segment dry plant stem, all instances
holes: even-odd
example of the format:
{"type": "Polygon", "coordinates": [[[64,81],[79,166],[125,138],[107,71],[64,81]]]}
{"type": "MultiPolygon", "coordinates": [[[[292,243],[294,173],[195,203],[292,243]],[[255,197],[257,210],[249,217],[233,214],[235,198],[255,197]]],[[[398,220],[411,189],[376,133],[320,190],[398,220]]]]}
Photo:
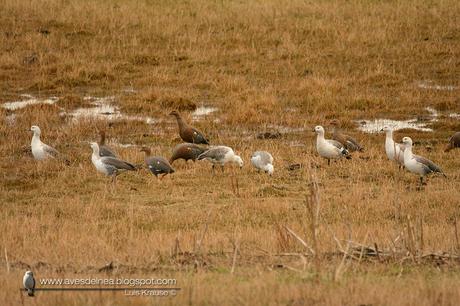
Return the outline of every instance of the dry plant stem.
{"type": "Polygon", "coordinates": [[[342,271],[347,257],[349,256],[350,244],[351,243],[347,243],[347,249],[342,252],[343,254],[342,258],[339,265],[337,267],[335,271],[334,277],[334,281],[340,281],[341,277],[343,271],[342,271]]]}
{"type": "Polygon", "coordinates": [[[237,255],[239,251],[239,238],[238,241],[234,241],[232,242],[233,246],[233,257],[232,261],[231,274],[233,274],[235,270],[237,259],[237,255]]]}
{"type": "Polygon", "coordinates": [[[286,226],[284,226],[284,227],[289,234],[290,234],[300,242],[310,253],[314,255],[316,254],[313,248],[312,248],[297,234],[292,230],[286,226]]]}
{"type": "Polygon", "coordinates": [[[5,246],[4,251],[5,261],[7,273],[11,272],[10,271],[10,264],[8,258],[7,250],[5,246]]]}
{"type": "Polygon", "coordinates": [[[419,255],[422,255],[424,251],[424,238],[423,221],[423,216],[420,216],[419,220],[420,234],[420,240],[419,255]]]}
{"type": "Polygon", "coordinates": [[[312,169],[310,169],[310,179],[309,190],[310,192],[306,199],[305,203],[307,211],[310,216],[310,228],[311,234],[313,241],[314,258],[316,273],[317,276],[319,276],[320,270],[320,254],[319,254],[317,238],[318,228],[317,230],[318,225],[320,210],[320,204],[319,189],[317,181],[312,169]]]}
{"type": "Polygon", "coordinates": [[[460,244],[459,239],[458,226],[457,217],[455,217],[454,222],[454,230],[456,245],[456,251],[459,252],[460,252],[460,244]]]}

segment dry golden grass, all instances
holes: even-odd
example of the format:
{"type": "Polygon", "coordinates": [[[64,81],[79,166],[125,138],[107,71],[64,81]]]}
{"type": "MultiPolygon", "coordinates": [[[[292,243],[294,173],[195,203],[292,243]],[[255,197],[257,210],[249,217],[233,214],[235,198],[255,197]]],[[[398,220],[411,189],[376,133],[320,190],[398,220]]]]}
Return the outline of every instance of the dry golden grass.
{"type": "Polygon", "coordinates": [[[0,280],[2,305],[32,304],[71,305],[93,304],[114,305],[157,303],[171,304],[334,305],[456,305],[460,299],[459,268],[460,245],[454,228],[460,213],[460,150],[443,153],[449,135],[460,129],[460,120],[446,116],[460,110],[459,90],[460,60],[460,5],[455,1],[162,1],[21,1],[0,0],[0,103],[18,100],[20,94],[63,97],[56,105],[34,105],[16,111],[15,125],[5,123],[10,111],[0,108],[0,203],[0,280]],[[137,146],[152,145],[155,154],[166,156],[179,141],[176,123],[167,113],[178,108],[190,122],[190,111],[203,104],[218,107],[218,111],[193,124],[206,133],[213,143],[229,145],[246,160],[244,168],[229,167],[224,174],[211,175],[210,166],[204,162],[175,164],[176,173],[159,182],[145,170],[121,175],[115,189],[92,167],[88,142],[97,139],[96,129],[106,128],[110,139],[119,143],[132,143],[137,147],[115,147],[124,159],[138,163],[144,158],[137,146]],[[422,143],[413,150],[439,163],[449,178],[432,177],[425,188],[418,190],[416,176],[398,169],[383,154],[383,134],[365,134],[355,130],[357,119],[385,117],[402,120],[426,115],[428,105],[442,112],[432,134],[407,130],[394,133],[399,141],[405,134],[422,143]],[[129,298],[120,293],[38,292],[34,300],[20,294],[23,272],[31,268],[38,277],[176,277],[182,290],[175,298],[129,298]],[[313,125],[326,124],[332,118],[340,118],[347,130],[362,142],[367,150],[350,161],[340,161],[329,166],[315,155],[313,125]],[[152,125],[134,121],[73,121],[60,115],[62,108],[67,111],[88,105],[82,96],[116,96],[116,103],[125,114],[150,116],[160,120],[152,125]],[[31,136],[28,130],[33,123],[42,127],[42,139],[70,157],[70,167],[52,161],[37,163],[27,151],[31,136]],[[309,211],[312,177],[319,183],[320,209],[316,230],[316,258],[285,229],[285,225],[312,246],[312,218],[309,211]],[[248,163],[253,150],[269,150],[275,158],[275,175],[271,178],[255,172],[248,163]],[[352,251],[346,240],[391,252],[390,256],[343,256],[342,251],[352,251]],[[306,129],[284,133],[280,139],[260,140],[254,135],[284,127],[306,129]],[[457,86],[452,90],[421,89],[417,84],[428,81],[441,86],[457,86]],[[444,252],[453,257],[449,259],[423,255],[444,252]],[[115,268],[105,273],[98,269],[111,261],[115,268]],[[285,166],[302,163],[304,168],[290,172],[285,166]]]}

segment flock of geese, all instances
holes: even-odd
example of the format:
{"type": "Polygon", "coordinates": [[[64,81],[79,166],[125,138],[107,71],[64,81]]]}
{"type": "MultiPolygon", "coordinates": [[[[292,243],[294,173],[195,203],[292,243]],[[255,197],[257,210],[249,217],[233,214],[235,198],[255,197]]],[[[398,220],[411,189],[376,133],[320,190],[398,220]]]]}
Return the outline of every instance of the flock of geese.
{"type": "MultiPolygon", "coordinates": [[[[179,135],[184,142],[175,147],[169,160],[159,156],[152,156],[150,148],[143,146],[140,151],[145,152],[145,164],[152,174],[161,178],[176,171],[171,167],[176,159],[191,160],[206,160],[212,163],[212,171],[218,165],[224,172],[224,165],[228,163],[236,163],[239,167],[243,167],[243,160],[230,147],[221,145],[203,147],[210,143],[203,133],[186,123],[177,111],[173,111],[169,114],[177,119],[179,130],[179,135]]],[[[401,167],[420,176],[420,183],[424,184],[423,179],[427,174],[438,173],[445,175],[441,168],[431,161],[421,156],[412,153],[413,140],[409,137],[404,137],[401,144],[393,141],[393,130],[386,125],[382,130],[386,133],[385,144],[385,149],[388,159],[394,161],[401,167]]],[[[332,133],[332,139],[325,139],[325,129],[321,126],[316,126],[313,131],[317,134],[316,143],[317,154],[328,160],[328,166],[331,159],[337,160],[342,158],[351,159],[350,152],[363,151],[363,146],[352,137],[341,132],[339,127],[341,122],[334,119],[330,123],[333,128],[332,133]]],[[[118,174],[124,171],[134,171],[139,168],[135,165],[119,158],[112,149],[105,144],[105,133],[101,130],[99,143],[95,142],[90,143],[93,152],[91,158],[93,164],[97,171],[111,177],[114,184],[118,174]]],[[[30,128],[33,133],[31,144],[33,157],[37,160],[42,160],[52,158],[64,158],[58,151],[40,140],[41,131],[39,127],[35,125],[30,128]]],[[[270,175],[274,173],[273,156],[267,151],[255,151],[251,158],[251,164],[259,171],[264,171],[270,175]]],[[[460,146],[460,132],[456,132],[451,138],[445,152],[460,146]]]]}

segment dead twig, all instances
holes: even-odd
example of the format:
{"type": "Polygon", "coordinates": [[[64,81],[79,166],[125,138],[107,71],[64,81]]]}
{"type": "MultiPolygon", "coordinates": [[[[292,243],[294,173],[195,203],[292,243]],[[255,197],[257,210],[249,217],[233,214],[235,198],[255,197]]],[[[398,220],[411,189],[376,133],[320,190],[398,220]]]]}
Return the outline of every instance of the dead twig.
{"type": "Polygon", "coordinates": [[[299,236],[292,230],[286,226],[283,226],[288,233],[290,234],[300,242],[307,250],[311,252],[312,255],[314,255],[316,254],[314,250],[299,236]]]}
{"type": "Polygon", "coordinates": [[[454,223],[454,230],[456,242],[456,252],[459,252],[460,250],[459,236],[458,233],[457,219],[455,216],[454,223]]]}
{"type": "Polygon", "coordinates": [[[7,250],[5,246],[4,250],[5,260],[7,273],[11,272],[10,271],[10,266],[8,258],[7,250]]]}
{"type": "Polygon", "coordinates": [[[235,270],[237,258],[237,255],[239,251],[239,243],[237,242],[232,242],[234,250],[233,255],[231,271],[231,274],[233,274],[235,270]]]}

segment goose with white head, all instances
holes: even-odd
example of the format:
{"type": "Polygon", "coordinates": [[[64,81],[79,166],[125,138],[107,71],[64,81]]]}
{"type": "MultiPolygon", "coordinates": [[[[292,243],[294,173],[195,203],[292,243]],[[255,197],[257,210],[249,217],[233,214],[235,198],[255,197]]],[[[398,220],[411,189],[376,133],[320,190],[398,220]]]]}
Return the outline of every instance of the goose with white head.
{"type": "Polygon", "coordinates": [[[317,151],[320,156],[327,159],[329,165],[331,159],[341,159],[343,156],[347,159],[351,159],[349,152],[341,143],[335,140],[329,139],[325,139],[325,129],[321,126],[317,126],[313,129],[317,135],[316,146],[317,151]]]}
{"type": "Polygon", "coordinates": [[[410,137],[403,137],[402,141],[405,147],[404,154],[404,164],[405,168],[411,172],[419,175],[421,184],[424,184],[423,179],[426,175],[433,173],[439,173],[446,177],[446,176],[440,167],[429,160],[423,157],[416,155],[412,153],[412,148],[413,142],[410,137]]]}
{"type": "Polygon", "coordinates": [[[400,166],[400,168],[404,166],[404,153],[405,147],[403,144],[397,143],[393,140],[393,130],[390,126],[385,126],[380,130],[385,132],[386,133],[385,144],[385,151],[388,158],[390,160],[396,161],[400,166]]]}
{"type": "Polygon", "coordinates": [[[91,142],[90,145],[93,151],[91,159],[94,166],[95,166],[96,170],[108,176],[112,176],[112,182],[116,183],[116,178],[121,172],[126,171],[135,171],[136,167],[132,164],[128,162],[114,157],[106,156],[100,156],[99,145],[95,142],[91,142]]]}
{"type": "Polygon", "coordinates": [[[257,151],[255,152],[254,152],[251,158],[251,163],[257,170],[261,170],[267,173],[271,176],[273,174],[274,170],[273,162],[274,160],[272,156],[269,152],[263,151],[257,151]]]}
{"type": "Polygon", "coordinates": [[[63,160],[68,164],[68,160],[62,156],[62,154],[52,147],[42,142],[40,138],[41,134],[41,130],[38,126],[34,125],[30,129],[33,133],[31,144],[31,148],[32,154],[35,160],[39,160],[40,161],[48,159],[54,159],[59,158],[63,160]]]}
{"type": "Polygon", "coordinates": [[[243,162],[242,158],[234,153],[233,149],[227,146],[215,146],[206,151],[198,156],[198,160],[202,160],[205,159],[212,163],[213,172],[216,165],[220,165],[223,173],[224,170],[224,165],[230,162],[238,164],[241,169],[243,166],[243,162]]]}

